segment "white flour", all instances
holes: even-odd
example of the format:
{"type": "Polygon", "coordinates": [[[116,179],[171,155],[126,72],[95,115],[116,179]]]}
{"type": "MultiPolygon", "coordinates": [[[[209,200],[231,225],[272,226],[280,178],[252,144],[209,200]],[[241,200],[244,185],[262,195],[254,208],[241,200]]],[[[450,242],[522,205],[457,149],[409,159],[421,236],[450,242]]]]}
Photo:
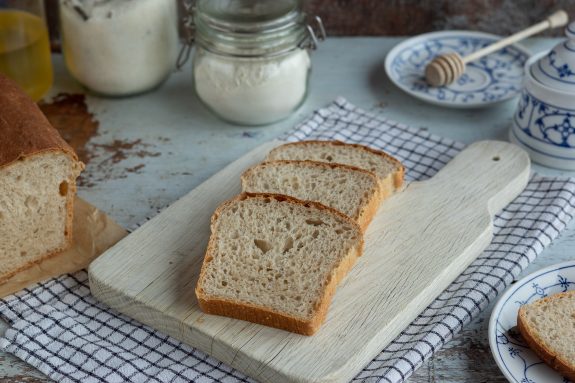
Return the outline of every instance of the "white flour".
{"type": "Polygon", "coordinates": [[[258,125],[267,124],[281,119],[288,116],[303,100],[306,93],[308,72],[310,67],[310,58],[307,50],[299,49],[284,56],[273,58],[265,58],[249,59],[221,56],[199,49],[196,53],[194,59],[194,75],[196,91],[203,102],[223,118],[238,123],[248,125],[258,125]]]}
{"type": "Polygon", "coordinates": [[[152,88],[166,78],[174,68],[178,50],[177,12],[175,0],[63,0],[61,4],[60,17],[63,36],[63,48],[67,67],[74,77],[88,88],[99,93],[110,95],[124,95],[138,93],[152,88]]]}

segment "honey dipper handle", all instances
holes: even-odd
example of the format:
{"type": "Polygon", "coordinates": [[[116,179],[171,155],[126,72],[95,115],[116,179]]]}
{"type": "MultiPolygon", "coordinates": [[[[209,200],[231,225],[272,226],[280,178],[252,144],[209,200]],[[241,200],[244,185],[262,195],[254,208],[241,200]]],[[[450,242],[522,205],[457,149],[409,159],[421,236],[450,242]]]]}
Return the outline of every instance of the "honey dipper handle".
{"type": "Polygon", "coordinates": [[[527,28],[512,35],[496,42],[486,47],[472,53],[466,56],[462,57],[463,62],[466,64],[479,58],[489,54],[514,43],[545,30],[566,25],[568,21],[568,16],[566,12],[562,10],[560,10],[547,17],[545,20],[527,28]]]}

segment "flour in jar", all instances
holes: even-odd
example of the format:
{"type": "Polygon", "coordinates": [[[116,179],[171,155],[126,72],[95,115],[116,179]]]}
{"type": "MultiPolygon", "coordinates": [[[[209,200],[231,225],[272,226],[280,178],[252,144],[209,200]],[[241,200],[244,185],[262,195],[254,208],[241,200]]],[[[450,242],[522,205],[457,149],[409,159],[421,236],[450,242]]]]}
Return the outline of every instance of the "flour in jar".
{"type": "Polygon", "coordinates": [[[247,125],[259,125],[271,123],[287,116],[300,105],[306,94],[308,72],[310,68],[310,58],[307,50],[297,49],[279,57],[243,58],[218,55],[199,48],[194,58],[194,70],[195,88],[202,101],[224,119],[247,125]]]}
{"type": "Polygon", "coordinates": [[[63,50],[67,67],[73,76],[83,85],[96,92],[109,95],[124,95],[142,92],[152,88],[164,80],[174,68],[179,46],[177,8],[176,0],[61,0],[60,5],[60,19],[63,38],[63,50]]]}

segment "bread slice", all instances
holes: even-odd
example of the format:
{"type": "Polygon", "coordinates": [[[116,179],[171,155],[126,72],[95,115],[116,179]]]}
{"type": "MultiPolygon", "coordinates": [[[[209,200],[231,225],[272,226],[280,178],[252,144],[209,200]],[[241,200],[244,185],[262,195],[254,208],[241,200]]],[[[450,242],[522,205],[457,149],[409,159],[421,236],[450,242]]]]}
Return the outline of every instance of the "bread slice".
{"type": "Polygon", "coordinates": [[[280,160],[263,163],[250,168],[241,177],[243,191],[248,192],[274,193],[288,195],[301,200],[314,201],[338,210],[353,219],[365,230],[374,216],[381,201],[381,194],[377,177],[372,173],[361,169],[345,165],[310,161],[288,161],[280,160]]]}
{"type": "Polygon", "coordinates": [[[302,141],[282,145],[272,150],[267,156],[266,161],[281,160],[307,160],[342,164],[352,166],[372,172],[378,177],[381,186],[382,198],[386,198],[394,191],[402,186],[404,177],[404,167],[400,162],[391,156],[384,152],[375,150],[362,145],[352,144],[348,144],[338,141],[302,141]]]}
{"type": "Polygon", "coordinates": [[[335,210],[314,202],[306,202],[282,195],[244,193],[218,207],[212,218],[210,239],[196,288],[196,294],[201,309],[207,313],[231,317],[306,335],[310,335],[317,331],[324,319],[337,285],[351,268],[362,250],[363,242],[361,229],[355,221],[335,210]]]}
{"type": "Polygon", "coordinates": [[[57,131],[53,128],[37,106],[12,80],[0,75],[0,283],[19,271],[63,250],[70,245],[72,233],[73,203],[76,189],[75,180],[83,168],[72,148],[61,138],[57,131]]]}
{"type": "Polygon", "coordinates": [[[543,361],[562,375],[575,382],[575,291],[568,291],[546,297],[521,307],[518,314],[518,328],[522,336],[530,347],[543,361]]]}

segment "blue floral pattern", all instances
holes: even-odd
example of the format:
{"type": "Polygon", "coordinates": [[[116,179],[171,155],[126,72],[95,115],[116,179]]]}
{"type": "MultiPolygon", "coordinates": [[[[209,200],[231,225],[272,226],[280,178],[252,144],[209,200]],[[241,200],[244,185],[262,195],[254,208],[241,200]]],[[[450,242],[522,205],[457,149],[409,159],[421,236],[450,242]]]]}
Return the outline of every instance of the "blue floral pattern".
{"type": "MultiPolygon", "coordinates": [[[[563,82],[561,83],[575,84],[575,71],[570,67],[569,63],[558,61],[556,50],[552,50],[543,58],[537,64],[541,73],[550,78],[556,81],[563,82]]],[[[566,50],[571,50],[565,41],[563,45],[566,50]]]]}
{"type": "Polygon", "coordinates": [[[560,108],[536,98],[524,90],[520,99],[519,104],[514,119],[517,126],[524,132],[531,137],[543,142],[561,147],[570,148],[575,147],[575,109],[570,109],[560,108]]]}
{"type": "Polygon", "coordinates": [[[452,84],[442,87],[430,87],[425,80],[424,75],[425,67],[436,55],[451,52],[456,52],[463,56],[492,43],[496,38],[458,35],[456,36],[447,36],[425,39],[420,42],[407,46],[396,54],[391,63],[388,74],[395,83],[409,92],[424,99],[432,98],[436,102],[447,104],[472,105],[480,105],[504,100],[519,94],[522,86],[523,72],[523,67],[529,55],[513,46],[508,47],[468,64],[465,73],[452,84]]]}
{"type": "Polygon", "coordinates": [[[520,306],[559,292],[575,289],[575,264],[567,270],[557,270],[547,273],[548,277],[541,278],[537,277],[520,285],[507,299],[504,306],[496,315],[495,344],[494,352],[501,358],[497,361],[502,363],[507,370],[512,376],[515,382],[526,383],[569,383],[569,380],[554,372],[541,361],[530,349],[522,338],[515,325],[515,319],[512,325],[506,317],[505,321],[502,317],[507,316],[511,313],[516,313],[520,306]],[[570,273],[569,277],[565,273],[570,273]],[[502,314],[503,310],[507,313],[502,314]]]}

